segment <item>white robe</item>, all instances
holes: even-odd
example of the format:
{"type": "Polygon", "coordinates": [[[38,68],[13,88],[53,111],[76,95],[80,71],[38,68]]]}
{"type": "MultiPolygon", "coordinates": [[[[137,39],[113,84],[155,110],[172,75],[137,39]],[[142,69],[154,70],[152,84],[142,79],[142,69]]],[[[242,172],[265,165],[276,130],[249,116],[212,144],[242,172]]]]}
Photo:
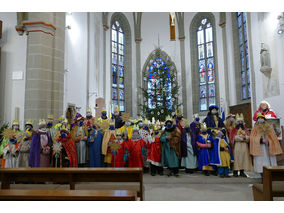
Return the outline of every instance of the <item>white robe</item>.
{"type": "Polygon", "coordinates": [[[269,149],[268,145],[264,144],[260,144],[261,152],[262,155],[260,156],[254,156],[254,171],[258,173],[263,173],[263,166],[277,166],[277,163],[276,156],[272,155],[269,154],[269,149]]]}
{"type": "Polygon", "coordinates": [[[3,157],[5,160],[5,168],[16,168],[16,163],[17,159],[16,154],[17,148],[16,150],[15,144],[13,144],[9,142],[7,146],[3,149],[3,157]]]}

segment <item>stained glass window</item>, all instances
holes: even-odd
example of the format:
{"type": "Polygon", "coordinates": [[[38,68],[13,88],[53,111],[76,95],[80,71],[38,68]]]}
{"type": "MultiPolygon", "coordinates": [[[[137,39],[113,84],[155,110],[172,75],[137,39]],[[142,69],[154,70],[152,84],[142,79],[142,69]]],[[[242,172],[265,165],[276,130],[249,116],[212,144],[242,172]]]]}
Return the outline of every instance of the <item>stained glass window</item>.
{"type": "Polygon", "coordinates": [[[125,66],[124,68],[125,60],[125,56],[124,52],[125,46],[125,36],[119,22],[115,20],[115,22],[112,26],[112,34],[111,32],[112,38],[112,80],[112,108],[115,109],[118,105],[120,110],[121,111],[125,111],[125,94],[124,87],[125,89],[124,80],[124,74],[125,66]]]}
{"type": "Polygon", "coordinates": [[[244,12],[238,12],[237,15],[238,31],[240,54],[240,62],[241,82],[241,98],[242,100],[249,99],[251,98],[250,81],[249,59],[248,52],[247,30],[246,23],[246,17],[244,12]]]}
{"type": "Polygon", "coordinates": [[[172,96],[172,83],[170,74],[170,70],[165,62],[161,57],[157,57],[152,63],[149,68],[148,89],[148,98],[149,96],[148,103],[149,109],[154,109],[158,107],[162,106],[162,104],[166,104],[167,105],[167,109],[172,110],[173,101],[172,96]],[[166,75],[164,82],[163,79],[158,76],[162,75],[166,75]],[[166,103],[162,103],[163,97],[166,97],[166,103]],[[157,100],[153,100],[155,96],[157,100]]]}
{"type": "Polygon", "coordinates": [[[207,18],[201,20],[200,24],[197,31],[197,46],[198,54],[199,88],[199,93],[200,91],[199,100],[199,107],[200,111],[204,111],[208,110],[209,106],[216,103],[215,79],[215,69],[214,46],[213,27],[207,18]]]}

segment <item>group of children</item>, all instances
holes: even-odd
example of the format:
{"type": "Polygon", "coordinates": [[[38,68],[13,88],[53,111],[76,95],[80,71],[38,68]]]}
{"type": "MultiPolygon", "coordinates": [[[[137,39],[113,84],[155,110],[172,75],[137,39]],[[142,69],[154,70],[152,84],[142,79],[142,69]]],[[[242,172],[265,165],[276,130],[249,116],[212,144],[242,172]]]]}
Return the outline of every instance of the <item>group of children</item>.
{"type": "Polygon", "coordinates": [[[225,123],[218,115],[218,106],[214,105],[210,106],[208,114],[201,123],[198,114],[194,115],[192,124],[184,118],[179,110],[174,117],[168,116],[163,123],[154,119],[150,122],[139,117],[132,121],[127,113],[121,114],[117,108],[109,119],[106,110],[101,111],[101,118],[94,118],[89,108],[85,119],[81,114],[77,113],[72,124],[68,123],[67,119],[62,116],[54,126],[52,114],[46,120],[40,119],[37,132],[33,130],[33,121],[27,119],[24,132],[19,130],[19,121],[14,121],[11,129],[5,129],[3,133],[4,139],[1,144],[0,153],[3,157],[2,168],[35,167],[135,167],[143,168],[144,173],[150,171],[151,175],[163,175],[164,168],[168,168],[168,176],[179,176],[179,168],[185,168],[186,173],[193,173],[200,170],[207,176],[211,174],[229,178],[229,169],[233,170],[233,176],[246,176],[244,171],[254,171],[262,174],[262,166],[270,166],[277,165],[275,156],[282,153],[281,148],[274,129],[266,122],[267,118],[276,117],[267,102],[262,102],[254,118],[256,123],[251,132],[251,134],[245,126],[243,114],[231,115],[227,116],[225,123]]]}

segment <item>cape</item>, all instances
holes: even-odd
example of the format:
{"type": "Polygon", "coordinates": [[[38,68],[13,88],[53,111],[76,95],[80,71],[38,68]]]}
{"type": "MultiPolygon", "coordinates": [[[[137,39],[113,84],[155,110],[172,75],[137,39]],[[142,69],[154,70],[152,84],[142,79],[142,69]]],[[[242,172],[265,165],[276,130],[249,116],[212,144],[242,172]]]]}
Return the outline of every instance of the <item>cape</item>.
{"type": "Polygon", "coordinates": [[[220,141],[223,140],[225,141],[229,149],[231,160],[232,163],[234,160],[234,159],[231,147],[227,140],[225,139],[227,138],[216,138],[213,142],[213,146],[211,151],[210,160],[210,164],[213,165],[222,165],[222,163],[220,155],[220,141]]]}
{"type": "Polygon", "coordinates": [[[66,138],[61,138],[61,135],[59,139],[59,140],[64,148],[66,152],[69,159],[69,167],[78,167],[77,154],[75,145],[74,141],[73,141],[70,133],[69,133],[66,138]]]}
{"type": "Polygon", "coordinates": [[[269,123],[266,123],[262,124],[257,124],[253,127],[250,138],[250,154],[254,156],[261,156],[260,139],[262,135],[266,135],[267,138],[269,142],[269,151],[270,155],[275,155],[282,154],[282,150],[276,134],[272,126],[273,125],[267,124],[269,123]]]}
{"type": "Polygon", "coordinates": [[[204,120],[204,121],[206,124],[207,128],[222,128],[225,127],[223,120],[217,115],[216,115],[218,118],[218,126],[216,127],[216,124],[213,118],[212,119],[212,114],[209,112],[207,116],[204,120]]]}
{"type": "MultiPolygon", "coordinates": [[[[37,132],[33,135],[31,142],[30,152],[29,159],[29,166],[32,167],[39,167],[40,165],[40,157],[41,147],[40,138],[40,134],[41,133],[37,132]]],[[[51,147],[52,145],[52,140],[50,134],[47,134],[48,138],[48,143],[47,145],[51,147]]]]}

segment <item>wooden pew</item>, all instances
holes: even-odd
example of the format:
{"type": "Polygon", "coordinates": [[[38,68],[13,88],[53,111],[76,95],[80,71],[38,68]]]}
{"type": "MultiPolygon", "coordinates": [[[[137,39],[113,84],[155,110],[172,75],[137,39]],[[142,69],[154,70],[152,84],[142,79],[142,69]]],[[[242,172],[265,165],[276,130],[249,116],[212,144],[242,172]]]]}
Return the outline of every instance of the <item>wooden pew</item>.
{"type": "Polygon", "coordinates": [[[128,190],[0,190],[0,201],[137,201],[137,192],[128,190]]]}
{"type": "MultiPolygon", "coordinates": [[[[139,183],[139,189],[137,192],[137,196],[140,197],[140,200],[144,200],[144,196],[143,175],[141,168],[23,168],[11,169],[8,168],[4,169],[0,169],[1,185],[1,189],[10,189],[10,181],[21,182],[54,182],[52,183],[64,182],[69,184],[71,190],[75,190],[75,183],[82,182],[135,182],[139,183]]],[[[127,190],[129,189],[126,184],[125,189],[127,190]]]]}
{"type": "Polygon", "coordinates": [[[284,182],[284,166],[277,166],[273,167],[263,167],[263,184],[254,184],[253,187],[253,192],[254,200],[257,201],[273,201],[273,197],[284,197],[284,183],[275,184],[271,183],[274,181],[282,181],[284,182]]]}

